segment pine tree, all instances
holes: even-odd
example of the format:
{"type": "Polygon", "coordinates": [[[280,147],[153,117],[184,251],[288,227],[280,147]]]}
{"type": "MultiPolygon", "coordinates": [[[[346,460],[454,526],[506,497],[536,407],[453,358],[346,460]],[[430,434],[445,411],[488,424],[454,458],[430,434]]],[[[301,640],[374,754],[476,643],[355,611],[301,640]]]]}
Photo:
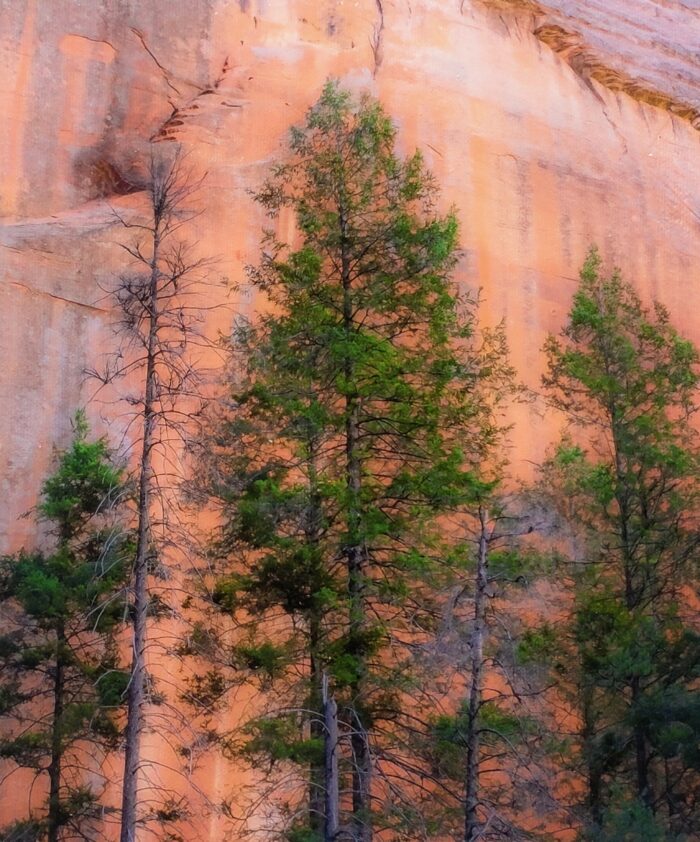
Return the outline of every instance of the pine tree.
{"type": "MultiPolygon", "coordinates": [[[[101,838],[104,828],[99,795],[85,780],[94,758],[116,749],[119,741],[119,712],[129,675],[120,666],[114,634],[122,625],[128,539],[118,518],[124,502],[123,470],[112,461],[105,439],[90,440],[83,414],[77,414],[73,445],[60,456],[56,472],[45,481],[37,513],[51,525],[57,543],[53,552],[23,552],[0,560],[0,591],[4,629],[0,642],[0,713],[5,725],[0,743],[0,756],[22,767],[34,769],[38,778],[46,779],[48,795],[44,811],[38,811],[21,825],[24,833],[51,842],[69,838],[101,838]]],[[[17,835],[17,827],[6,831],[9,838],[17,835]]]]}
{"type": "Polygon", "coordinates": [[[546,471],[555,491],[566,493],[576,519],[583,553],[573,579],[575,606],[567,634],[559,638],[569,646],[564,673],[573,683],[581,722],[580,751],[587,770],[589,820],[596,838],[626,810],[672,837],[698,831],[698,732],[700,709],[695,684],[700,666],[700,638],[685,609],[686,589],[697,576],[696,558],[699,542],[697,524],[699,448],[692,418],[697,408],[699,361],[697,350],[674,330],[662,305],[646,310],[633,288],[616,273],[604,278],[598,253],[593,250],[585,263],[568,321],[560,339],[549,337],[546,348],[550,368],[544,382],[555,405],[586,430],[582,441],[562,443],[546,471]]]}
{"type": "Polygon", "coordinates": [[[474,396],[481,375],[474,340],[474,302],[461,296],[449,276],[455,262],[457,224],[454,215],[440,216],[435,209],[437,191],[418,154],[401,161],[394,152],[396,130],[378,103],[365,96],[357,103],[335,83],[328,83],[304,125],[291,131],[289,160],[277,166],[257,198],[274,220],[284,208],[292,211],[297,222],[297,245],[284,244],[270,231],[265,238],[262,263],[250,272],[250,282],[271,304],[252,324],[241,324],[234,338],[230,412],[218,435],[212,482],[222,504],[223,531],[218,545],[232,572],[215,587],[214,599],[250,627],[250,639],[229,650],[235,665],[245,667],[290,701],[285,717],[270,714],[251,723],[246,752],[297,763],[307,771],[308,799],[291,799],[293,813],[307,815],[291,838],[336,838],[321,796],[327,796],[328,724],[323,713],[338,704],[341,788],[352,793],[341,801],[340,832],[359,842],[390,826],[400,838],[418,838],[415,792],[426,786],[424,776],[407,750],[407,733],[420,722],[421,684],[415,674],[413,653],[431,636],[439,613],[432,579],[439,575],[440,542],[437,515],[446,509],[444,486],[455,482],[466,458],[484,449],[486,411],[474,396]]]}

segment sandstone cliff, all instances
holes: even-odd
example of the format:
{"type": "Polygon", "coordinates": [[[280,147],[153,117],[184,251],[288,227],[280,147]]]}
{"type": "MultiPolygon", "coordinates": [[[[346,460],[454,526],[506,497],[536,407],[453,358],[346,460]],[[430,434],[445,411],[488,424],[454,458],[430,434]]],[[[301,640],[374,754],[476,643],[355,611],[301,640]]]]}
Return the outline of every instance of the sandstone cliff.
{"type": "MultiPolygon", "coordinates": [[[[31,507],[51,459],[51,443],[66,443],[70,413],[91,393],[82,371],[113,341],[101,288],[120,269],[122,233],[110,209],[136,204],[150,142],[180,141],[198,170],[208,172],[194,235],[203,254],[218,256],[217,280],[242,277],[244,264],[255,260],[263,217],[248,196],[281,150],[288,126],[301,118],[330,74],[380,97],[395,119],[404,151],[420,146],[443,189],[444,203],[459,208],[464,252],[458,271],[463,283],[483,289],[485,321],[507,320],[513,357],[523,377],[536,386],[543,335],[561,325],[584,253],[593,241],[644,293],[664,300],[678,325],[700,341],[700,289],[695,276],[700,257],[700,165],[697,146],[700,127],[700,0],[234,0],[0,0],[1,113],[0,250],[0,406],[0,549],[14,548],[33,540],[34,524],[17,516],[31,507]]],[[[514,470],[523,474],[549,443],[548,421],[537,404],[521,409],[515,420],[514,470]]],[[[243,292],[232,308],[249,310],[252,304],[243,292]]]]}
{"type": "MultiPolygon", "coordinates": [[[[261,217],[247,195],[280,150],[287,127],[300,118],[330,74],[379,96],[396,119],[405,150],[420,146],[442,185],[445,203],[460,208],[464,253],[460,274],[466,284],[484,287],[484,318],[507,318],[515,362],[535,383],[543,332],[560,324],[584,251],[593,241],[647,293],[660,296],[682,327],[699,337],[694,269],[698,259],[700,70],[694,53],[700,38],[699,0],[258,0],[148,0],[2,0],[0,51],[3,66],[0,195],[2,267],[2,400],[0,473],[4,503],[0,526],[14,546],[29,538],[32,524],[16,517],[31,506],[50,457],[50,442],[64,442],[71,410],[87,396],[82,370],[111,340],[99,286],[117,270],[121,259],[110,207],[133,201],[150,141],[176,139],[191,151],[197,167],[209,171],[197,233],[203,252],[219,256],[218,273],[235,279],[256,255],[261,217]]],[[[518,418],[516,457],[537,458],[546,439],[534,407],[518,418]]]]}

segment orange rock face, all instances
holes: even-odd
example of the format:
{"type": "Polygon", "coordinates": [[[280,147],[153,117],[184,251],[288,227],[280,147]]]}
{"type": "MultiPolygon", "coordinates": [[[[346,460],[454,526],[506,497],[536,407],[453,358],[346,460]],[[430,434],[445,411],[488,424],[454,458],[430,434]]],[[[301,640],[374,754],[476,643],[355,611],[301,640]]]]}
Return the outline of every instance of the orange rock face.
{"type": "MultiPolygon", "coordinates": [[[[526,382],[537,387],[544,335],[562,324],[585,252],[593,242],[647,297],[656,296],[667,305],[677,326],[700,341],[699,231],[700,217],[700,72],[694,52],[700,42],[699,0],[206,0],[150,0],[134,4],[94,0],[1,0],[0,43],[3,82],[0,94],[0,252],[2,256],[0,373],[0,549],[14,549],[35,541],[35,524],[17,516],[31,508],[51,462],[52,444],[66,444],[71,413],[89,398],[92,387],[82,373],[114,342],[101,289],[122,267],[124,233],[110,210],[135,204],[151,141],[178,140],[189,153],[194,169],[208,173],[200,198],[203,210],[190,234],[203,255],[217,256],[216,276],[242,280],[244,264],[255,261],[264,217],[248,196],[283,150],[287,127],[299,121],[329,75],[378,96],[396,121],[403,152],[420,147],[442,187],[444,204],[457,206],[463,229],[459,281],[483,291],[482,317],[488,324],[506,318],[513,359],[526,382]]],[[[557,423],[536,403],[514,413],[514,472],[525,475],[552,439],[557,423]]],[[[254,305],[242,290],[232,308],[247,311],[254,305]]],[[[92,418],[111,419],[109,406],[95,406],[92,418]]],[[[210,304],[225,300],[223,286],[214,286],[210,304]]]]}
{"type": "MultiPolygon", "coordinates": [[[[247,194],[282,150],[287,126],[299,120],[330,74],[380,97],[396,120],[402,149],[422,148],[443,189],[444,203],[460,209],[464,255],[458,272],[463,283],[483,289],[483,318],[492,322],[506,317],[514,359],[526,380],[536,386],[543,335],[561,324],[585,250],[593,243],[648,295],[659,296],[679,325],[697,339],[695,266],[699,265],[698,122],[700,75],[693,53],[700,37],[698,0],[228,0],[154,1],[129,8],[102,0],[4,0],[0,46],[3,69],[0,196],[2,267],[2,398],[0,475],[3,501],[0,526],[9,547],[31,540],[33,523],[16,517],[30,508],[50,461],[52,443],[65,443],[71,413],[91,392],[82,373],[112,341],[100,287],[119,270],[123,256],[114,243],[124,238],[109,209],[134,200],[150,141],[173,138],[189,150],[196,168],[209,173],[200,199],[205,210],[194,233],[203,254],[216,255],[221,276],[241,279],[244,264],[256,259],[262,216],[247,194]]],[[[542,454],[550,425],[533,406],[516,418],[514,463],[517,471],[542,454]]]]}

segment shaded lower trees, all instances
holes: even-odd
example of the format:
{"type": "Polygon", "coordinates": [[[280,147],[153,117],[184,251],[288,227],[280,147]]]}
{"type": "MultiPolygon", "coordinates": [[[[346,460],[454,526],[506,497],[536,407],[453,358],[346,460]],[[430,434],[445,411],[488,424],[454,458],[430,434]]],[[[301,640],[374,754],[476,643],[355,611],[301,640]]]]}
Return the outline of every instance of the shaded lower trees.
{"type": "Polygon", "coordinates": [[[44,806],[35,809],[29,820],[4,831],[3,839],[24,838],[49,840],[103,838],[107,812],[91,782],[101,772],[100,760],[118,747],[120,737],[118,717],[129,674],[121,666],[114,635],[123,623],[123,590],[127,573],[131,539],[123,526],[125,496],[123,470],[112,462],[105,440],[90,440],[83,415],[77,415],[73,445],[59,456],[57,470],[45,481],[38,510],[40,517],[51,524],[56,544],[52,552],[23,552],[0,559],[0,596],[4,629],[0,641],[0,715],[3,721],[0,755],[12,763],[3,781],[18,767],[31,768],[48,794],[44,806]]]}
{"type": "Polygon", "coordinates": [[[235,681],[257,683],[263,712],[248,721],[233,748],[273,775],[275,791],[269,801],[272,827],[282,838],[298,840],[425,838],[431,831],[422,809],[438,782],[409,746],[411,733],[428,727],[428,711],[434,708],[429,680],[417,673],[416,652],[430,640],[439,621],[439,584],[447,567],[438,516],[449,509],[444,488],[455,485],[492,438],[490,406],[481,403],[475,386],[490,374],[474,340],[474,302],[461,297],[450,278],[457,240],[456,218],[435,213],[436,189],[418,154],[404,161],[394,154],[395,129],[378,104],[365,96],[357,103],[334,83],[328,84],[302,127],[291,130],[289,160],[277,167],[257,198],[273,219],[287,208],[295,214],[299,243],[295,248],[267,234],[261,264],[250,272],[250,282],[272,305],[251,324],[241,323],[233,338],[229,401],[210,444],[209,494],[220,502],[222,523],[213,554],[221,571],[210,596],[233,621],[225,637],[221,628],[201,630],[208,647],[214,643],[220,669],[199,676],[193,685],[203,708],[235,681]],[[338,805],[334,801],[333,760],[338,765],[338,805]]]}
{"type": "Polygon", "coordinates": [[[482,407],[488,407],[488,435],[478,459],[462,464],[462,470],[441,488],[451,514],[447,524],[455,532],[448,556],[453,579],[452,594],[443,611],[442,627],[429,651],[452,688],[443,701],[444,711],[429,718],[430,726],[416,748],[417,757],[424,753],[441,785],[432,795],[439,806],[434,833],[471,842],[480,839],[534,839],[560,812],[549,789],[541,747],[544,726],[538,715],[539,690],[517,658],[522,622],[518,619],[519,594],[549,571],[549,555],[525,537],[534,533],[533,516],[514,513],[524,507],[517,495],[505,493],[506,429],[503,423],[506,402],[524,397],[509,363],[502,328],[487,334],[479,352],[485,369],[480,386],[482,407]]]}
{"type": "Polygon", "coordinates": [[[566,500],[580,545],[571,577],[574,605],[566,626],[543,637],[564,686],[568,685],[579,717],[578,752],[588,790],[585,825],[596,838],[614,839],[625,822],[640,828],[638,838],[685,838],[698,832],[700,702],[696,688],[700,667],[700,638],[688,610],[689,586],[697,581],[698,525],[698,441],[692,418],[697,409],[699,359],[696,349],[675,331],[661,305],[646,310],[633,288],[615,273],[605,278],[596,251],[588,256],[563,335],[547,342],[549,372],[544,381],[554,404],[586,429],[581,445],[565,439],[547,465],[543,475],[552,494],[566,500]]]}

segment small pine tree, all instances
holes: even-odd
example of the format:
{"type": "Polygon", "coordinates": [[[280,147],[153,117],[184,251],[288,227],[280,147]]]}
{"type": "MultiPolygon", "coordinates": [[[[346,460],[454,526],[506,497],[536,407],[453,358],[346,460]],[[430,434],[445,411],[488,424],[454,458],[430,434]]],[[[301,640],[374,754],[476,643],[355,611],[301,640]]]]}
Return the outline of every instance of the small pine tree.
{"type": "Polygon", "coordinates": [[[123,619],[123,592],[127,567],[128,537],[120,525],[119,512],[124,496],[122,469],[113,463],[105,439],[90,440],[83,414],[77,414],[72,447],[60,455],[56,471],[45,481],[37,513],[52,525],[57,544],[52,552],[23,552],[0,559],[0,599],[4,619],[0,647],[0,713],[4,728],[0,746],[0,756],[46,779],[48,795],[44,810],[37,810],[29,820],[7,831],[8,838],[20,838],[18,827],[34,839],[99,838],[102,831],[99,796],[86,782],[85,773],[92,761],[117,747],[119,736],[118,713],[129,676],[120,667],[114,636],[123,619]]]}

